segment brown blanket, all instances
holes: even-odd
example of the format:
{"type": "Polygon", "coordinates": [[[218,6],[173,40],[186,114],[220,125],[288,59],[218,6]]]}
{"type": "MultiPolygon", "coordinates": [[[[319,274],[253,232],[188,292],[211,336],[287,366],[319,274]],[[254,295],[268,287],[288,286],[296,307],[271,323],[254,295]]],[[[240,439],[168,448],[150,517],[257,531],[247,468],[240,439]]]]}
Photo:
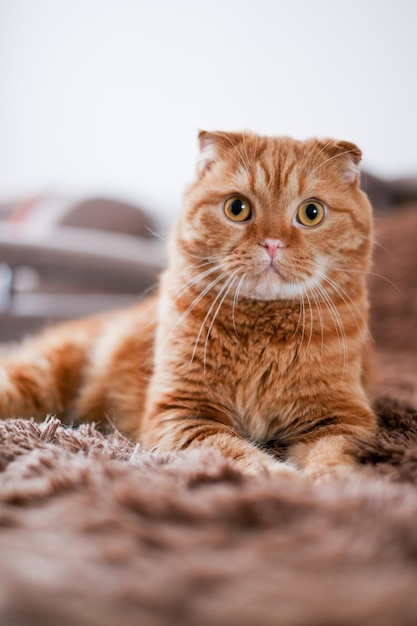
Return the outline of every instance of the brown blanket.
{"type": "Polygon", "coordinates": [[[373,297],[372,324],[379,372],[375,398],[381,426],[376,444],[357,447],[364,467],[360,476],[331,479],[321,484],[300,484],[268,476],[244,477],[210,448],[178,454],[145,453],[116,433],[102,435],[89,424],[76,429],[65,428],[53,417],[38,425],[18,419],[0,423],[0,624],[7,626],[128,626],[132,625],[343,626],[410,626],[417,623],[417,251],[417,206],[410,205],[377,220],[378,240],[374,273],[370,280],[373,297]]]}

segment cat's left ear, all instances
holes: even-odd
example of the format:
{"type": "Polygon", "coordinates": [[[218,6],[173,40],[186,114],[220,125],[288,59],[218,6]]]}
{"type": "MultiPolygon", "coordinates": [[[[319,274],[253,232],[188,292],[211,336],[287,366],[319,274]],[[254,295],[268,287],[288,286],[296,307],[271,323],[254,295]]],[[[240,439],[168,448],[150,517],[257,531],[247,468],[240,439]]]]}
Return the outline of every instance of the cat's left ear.
{"type": "Polygon", "coordinates": [[[338,167],[342,178],[342,182],[348,186],[353,184],[359,182],[359,166],[362,156],[361,150],[353,143],[345,141],[336,141],[331,147],[329,146],[332,156],[330,157],[338,167]]]}

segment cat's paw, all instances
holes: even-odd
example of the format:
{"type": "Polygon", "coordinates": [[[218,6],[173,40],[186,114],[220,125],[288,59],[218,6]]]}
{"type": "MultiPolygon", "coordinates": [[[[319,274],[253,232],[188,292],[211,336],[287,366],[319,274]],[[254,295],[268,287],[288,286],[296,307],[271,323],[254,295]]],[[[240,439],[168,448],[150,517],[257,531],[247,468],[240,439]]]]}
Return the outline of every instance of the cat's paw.
{"type": "Polygon", "coordinates": [[[302,481],[306,480],[305,474],[301,471],[293,464],[288,462],[281,462],[277,461],[272,464],[268,465],[267,471],[271,476],[275,476],[283,478],[288,478],[293,480],[302,481]]]}
{"type": "Polygon", "coordinates": [[[304,472],[300,471],[296,466],[289,462],[271,461],[264,461],[260,463],[258,459],[258,462],[245,463],[245,466],[240,468],[245,475],[254,476],[263,476],[278,477],[286,479],[298,480],[298,481],[306,479],[304,472]]]}
{"type": "Polygon", "coordinates": [[[360,475],[362,468],[359,464],[352,462],[350,463],[346,463],[334,464],[330,466],[325,465],[321,466],[316,465],[311,467],[307,466],[304,470],[307,477],[315,482],[325,482],[335,478],[342,478],[348,476],[360,475]]]}

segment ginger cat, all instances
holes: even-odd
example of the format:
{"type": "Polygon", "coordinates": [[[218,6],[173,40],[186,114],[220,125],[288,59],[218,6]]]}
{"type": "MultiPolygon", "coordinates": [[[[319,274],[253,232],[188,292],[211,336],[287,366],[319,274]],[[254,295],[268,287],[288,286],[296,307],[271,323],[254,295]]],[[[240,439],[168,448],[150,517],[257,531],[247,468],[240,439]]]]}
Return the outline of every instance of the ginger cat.
{"type": "Polygon", "coordinates": [[[284,475],[304,474],[316,479],[334,471],[350,471],[356,467],[351,436],[367,438],[374,434],[377,422],[369,402],[369,339],[367,327],[368,303],[365,278],[370,262],[372,243],[372,208],[359,186],[360,149],[350,143],[333,140],[296,141],[287,137],[265,137],[247,133],[200,132],[200,154],[196,178],[185,193],[184,209],[174,228],[169,245],[170,262],[161,279],[158,293],[131,309],[58,326],[29,341],[0,363],[0,417],[43,417],[50,412],[68,419],[103,421],[107,419],[148,448],[181,450],[208,442],[247,472],[267,471],[284,475]],[[268,443],[280,444],[286,453],[286,461],[278,461],[268,450],[268,443]]]}

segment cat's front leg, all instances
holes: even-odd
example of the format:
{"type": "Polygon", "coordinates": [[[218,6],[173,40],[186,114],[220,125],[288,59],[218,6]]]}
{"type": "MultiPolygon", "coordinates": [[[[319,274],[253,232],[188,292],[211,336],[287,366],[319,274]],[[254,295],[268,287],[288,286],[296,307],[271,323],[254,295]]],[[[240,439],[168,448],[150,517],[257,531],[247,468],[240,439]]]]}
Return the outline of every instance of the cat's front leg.
{"type": "Polygon", "coordinates": [[[356,456],[356,447],[355,443],[359,440],[369,440],[374,437],[376,430],[376,418],[371,410],[358,410],[362,417],[355,416],[358,423],[352,423],[339,417],[325,419],[314,428],[289,447],[288,460],[302,470],[305,475],[313,479],[319,479],[336,474],[357,472],[360,468],[356,456]]]}
{"type": "Polygon", "coordinates": [[[147,416],[145,422],[137,436],[138,440],[148,449],[153,448],[164,451],[178,451],[208,445],[215,447],[224,457],[233,461],[234,465],[245,473],[254,474],[265,472],[283,477],[300,478],[302,474],[291,464],[277,461],[270,455],[243,438],[231,427],[215,419],[200,417],[195,417],[184,411],[174,409],[147,416]]]}

